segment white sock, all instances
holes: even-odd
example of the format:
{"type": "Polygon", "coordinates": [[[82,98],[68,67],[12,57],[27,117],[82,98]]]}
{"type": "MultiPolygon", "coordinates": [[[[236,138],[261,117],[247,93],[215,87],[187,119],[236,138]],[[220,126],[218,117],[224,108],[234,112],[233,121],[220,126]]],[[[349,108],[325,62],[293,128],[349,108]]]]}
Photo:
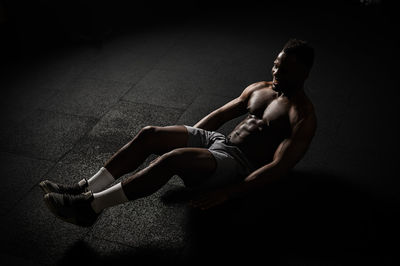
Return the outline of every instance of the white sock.
{"type": "Polygon", "coordinates": [[[129,201],[129,200],[126,196],[122,188],[121,182],[109,188],[98,193],[93,193],[94,199],[91,203],[91,205],[93,209],[96,213],[100,213],[103,209],[123,203],[129,201]]]}
{"type": "Polygon", "coordinates": [[[102,167],[96,174],[89,179],[87,180],[88,184],[88,190],[91,190],[93,193],[101,191],[104,189],[113,182],[115,181],[114,177],[109,172],[106,168],[102,167]]]}

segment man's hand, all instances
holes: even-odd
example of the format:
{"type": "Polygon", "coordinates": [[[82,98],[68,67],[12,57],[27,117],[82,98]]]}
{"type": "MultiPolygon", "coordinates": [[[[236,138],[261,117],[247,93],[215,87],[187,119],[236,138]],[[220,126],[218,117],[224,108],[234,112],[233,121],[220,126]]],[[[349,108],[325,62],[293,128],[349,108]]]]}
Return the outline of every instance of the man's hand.
{"type": "Polygon", "coordinates": [[[213,207],[218,206],[224,203],[225,203],[231,199],[233,195],[233,190],[228,188],[217,189],[219,190],[208,191],[206,192],[196,199],[192,200],[190,203],[191,207],[197,208],[201,210],[207,210],[213,207]]]}

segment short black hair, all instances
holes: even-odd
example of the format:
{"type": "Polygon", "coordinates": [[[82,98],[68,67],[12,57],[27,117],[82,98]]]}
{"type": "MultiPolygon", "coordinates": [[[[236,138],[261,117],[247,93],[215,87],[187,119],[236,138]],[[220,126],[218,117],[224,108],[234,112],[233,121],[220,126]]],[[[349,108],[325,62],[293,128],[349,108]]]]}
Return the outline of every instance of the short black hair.
{"type": "Polygon", "coordinates": [[[303,40],[292,38],[284,45],[284,47],[282,51],[287,54],[295,55],[298,60],[302,63],[310,70],[312,66],[314,61],[314,48],[307,42],[303,40]]]}

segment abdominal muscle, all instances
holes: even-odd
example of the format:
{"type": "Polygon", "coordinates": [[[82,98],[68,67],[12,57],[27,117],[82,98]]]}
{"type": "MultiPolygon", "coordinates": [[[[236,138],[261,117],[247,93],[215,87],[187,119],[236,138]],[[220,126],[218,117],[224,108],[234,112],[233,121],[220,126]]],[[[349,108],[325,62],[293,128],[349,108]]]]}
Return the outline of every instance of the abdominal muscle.
{"type": "Polygon", "coordinates": [[[240,149],[246,156],[249,159],[259,166],[271,162],[276,149],[288,132],[288,128],[283,128],[281,123],[276,123],[270,124],[269,122],[259,118],[254,115],[250,114],[228,135],[229,141],[240,149]]]}

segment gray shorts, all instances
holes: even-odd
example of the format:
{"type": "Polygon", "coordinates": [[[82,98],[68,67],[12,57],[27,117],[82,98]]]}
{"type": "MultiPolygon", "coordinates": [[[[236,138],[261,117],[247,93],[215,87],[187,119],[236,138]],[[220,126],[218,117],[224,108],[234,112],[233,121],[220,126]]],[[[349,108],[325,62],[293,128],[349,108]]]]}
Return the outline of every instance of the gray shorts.
{"type": "MultiPolygon", "coordinates": [[[[206,148],[210,151],[216,160],[217,164],[215,172],[209,177],[205,178],[201,184],[196,184],[196,186],[207,187],[218,187],[242,181],[248,175],[255,170],[254,166],[246,157],[239,148],[230,143],[226,136],[220,133],[213,131],[209,131],[184,125],[188,129],[189,136],[187,146],[188,147],[206,148]]],[[[195,186],[192,184],[188,184],[185,180],[185,185],[190,186],[195,186]]]]}

